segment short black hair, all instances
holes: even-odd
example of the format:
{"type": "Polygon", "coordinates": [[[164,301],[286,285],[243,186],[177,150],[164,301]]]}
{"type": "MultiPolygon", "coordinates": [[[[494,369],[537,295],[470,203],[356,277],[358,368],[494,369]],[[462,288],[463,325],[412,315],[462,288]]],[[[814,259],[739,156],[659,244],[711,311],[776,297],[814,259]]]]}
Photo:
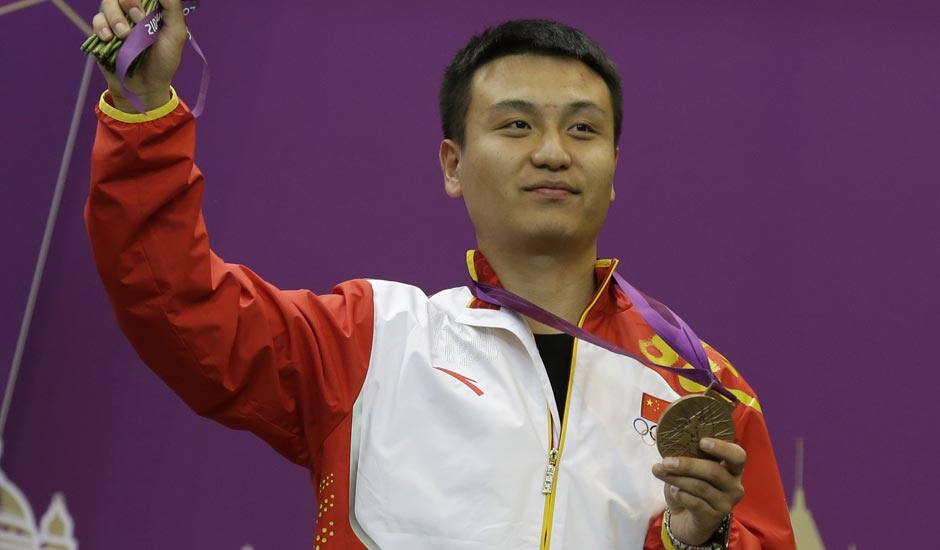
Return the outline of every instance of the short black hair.
{"type": "Polygon", "coordinates": [[[622,86],[620,77],[614,64],[599,46],[579,30],[564,24],[549,20],[535,19],[531,20],[511,20],[485,30],[472,38],[455,56],[447,68],[439,92],[439,108],[444,138],[454,140],[461,147],[465,139],[467,114],[471,98],[471,83],[477,69],[489,62],[501,57],[518,54],[535,54],[579,60],[597,73],[605,82],[610,92],[614,115],[614,144],[618,144],[622,125],[622,86]]]}

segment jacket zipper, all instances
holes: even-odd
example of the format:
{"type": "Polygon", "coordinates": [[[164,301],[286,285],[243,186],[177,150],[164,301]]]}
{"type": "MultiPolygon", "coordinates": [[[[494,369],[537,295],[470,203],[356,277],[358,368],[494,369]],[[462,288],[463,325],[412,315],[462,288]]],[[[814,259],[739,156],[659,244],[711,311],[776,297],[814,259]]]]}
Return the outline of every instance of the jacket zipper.
{"type": "MultiPolygon", "coordinates": [[[[564,448],[567,423],[570,416],[569,405],[575,372],[578,341],[575,337],[572,351],[565,405],[565,410],[569,413],[564,415],[562,422],[558,445],[555,447],[552,418],[549,410],[549,426],[550,448],[547,465],[543,481],[542,492],[546,497],[544,506],[540,550],[549,550],[551,545],[552,526],[554,513],[555,489],[557,482],[560,461],[564,448]]],[[[618,262],[614,260],[604,281],[597,291],[593,299],[583,313],[578,323],[578,327],[582,327],[589,313],[607,287],[617,266],[618,262]]]]}
{"type": "Polygon", "coordinates": [[[554,483],[556,467],[557,467],[558,449],[553,447],[550,451],[548,463],[543,481],[542,494],[548,495],[552,493],[554,483]]]}

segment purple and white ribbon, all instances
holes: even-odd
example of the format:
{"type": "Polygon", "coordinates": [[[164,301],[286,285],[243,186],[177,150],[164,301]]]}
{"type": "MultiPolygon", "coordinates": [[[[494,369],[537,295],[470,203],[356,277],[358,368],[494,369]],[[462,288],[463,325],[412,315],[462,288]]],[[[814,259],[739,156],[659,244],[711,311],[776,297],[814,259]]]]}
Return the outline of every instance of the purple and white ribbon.
{"type": "MultiPolygon", "coordinates": [[[[159,6],[133,27],[117,55],[115,73],[121,84],[124,95],[139,112],[143,113],[145,110],[139,98],[124,86],[128,70],[135,59],[154,43],[160,30],[163,17],[163,8],[159,6]]],[[[195,117],[199,117],[205,106],[209,82],[209,69],[207,60],[202,49],[187,29],[188,42],[203,61],[203,70],[199,94],[196,105],[192,112],[195,117]]],[[[183,15],[187,16],[199,7],[199,0],[187,0],[182,3],[183,15]]]]}
{"type": "MultiPolygon", "coordinates": [[[[725,388],[711,370],[707,356],[701,341],[690,327],[677,315],[664,305],[643,294],[615,272],[614,280],[626,294],[638,312],[656,333],[693,368],[684,368],[657,366],[655,367],[671,371],[710,389],[714,389],[734,403],[738,402],[737,397],[725,388]]],[[[485,302],[507,308],[581,340],[586,341],[620,355],[632,358],[647,366],[648,361],[585,330],[505,289],[471,280],[470,290],[479,299],[485,302]]]]}

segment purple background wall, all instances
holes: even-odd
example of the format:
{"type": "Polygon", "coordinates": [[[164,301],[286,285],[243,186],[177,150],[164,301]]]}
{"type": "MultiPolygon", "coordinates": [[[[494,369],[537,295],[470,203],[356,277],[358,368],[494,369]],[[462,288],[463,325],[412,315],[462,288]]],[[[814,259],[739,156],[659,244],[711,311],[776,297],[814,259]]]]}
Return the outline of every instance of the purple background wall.
{"type": "MultiPolygon", "coordinates": [[[[795,438],[805,436],[807,500],[829,548],[889,548],[937,538],[935,507],[923,504],[937,492],[935,427],[928,423],[938,379],[933,350],[938,324],[940,125],[940,6],[934,2],[655,2],[488,2],[280,3],[275,10],[208,1],[190,22],[213,66],[209,107],[199,124],[198,161],[208,180],[206,214],[215,249],[228,260],[246,263],[279,286],[325,290],[342,279],[367,276],[410,281],[432,292],[464,281],[463,251],[475,244],[461,204],[445,198],[436,158],[439,135],[435,93],[443,66],[471,34],[509,17],[552,17],[579,27],[598,40],[620,67],[625,83],[625,122],[615,204],[602,238],[602,254],[624,258],[623,270],[637,285],[672,305],[740,368],[760,394],[788,493],[793,489],[795,438]]],[[[94,269],[81,217],[95,123],[90,110],[104,84],[95,74],[6,433],[1,465],[41,514],[54,491],[65,492],[82,548],[304,548],[311,540],[315,505],[306,475],[247,434],[225,430],[195,416],[140,363],[117,329],[94,269]]],[[[0,18],[0,65],[4,78],[0,143],[0,244],[0,380],[7,374],[82,69],[81,34],[49,3],[0,18]]],[[[189,53],[177,88],[192,105],[200,66],[189,53]]],[[[89,21],[99,0],[72,0],[71,4],[89,21]]]]}

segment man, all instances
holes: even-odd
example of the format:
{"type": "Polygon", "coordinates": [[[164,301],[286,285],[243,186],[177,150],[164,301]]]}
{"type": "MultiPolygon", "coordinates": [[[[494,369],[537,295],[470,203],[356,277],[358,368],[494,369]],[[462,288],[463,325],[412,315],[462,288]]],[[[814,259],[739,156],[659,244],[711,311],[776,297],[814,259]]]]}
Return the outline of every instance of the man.
{"type": "MultiPolygon", "coordinates": [[[[512,21],[474,37],[449,65],[440,94],[444,134],[439,153],[447,194],[465,201],[480,247],[466,255],[472,279],[507,289],[567,321],[649,360],[648,366],[476,297],[464,286],[427,296],[411,285],[359,279],[342,283],[327,295],[277,289],[243,266],[226,263],[210,250],[200,204],[204,180],[194,161],[195,121],[170,86],[187,35],[179,0],[160,0],[167,12],[163,31],[129,86],[148,110],[137,115],[111,74],[97,111],[99,119],[86,219],[98,267],[120,325],[143,359],[196,411],[234,428],[252,430],[286,457],[310,469],[320,505],[315,545],[320,548],[793,548],[788,515],[769,437],[754,393],[724,357],[706,345],[711,368],[741,402],[735,409],[736,443],[705,439],[701,445],[715,460],[685,458],[661,462],[652,441],[657,406],[706,388],[659,367],[682,367],[686,362],[655,333],[619,287],[610,282],[617,260],[597,260],[596,239],[614,195],[613,180],[622,115],[620,78],[602,50],[577,30],[548,21],[512,21]]],[[[104,41],[127,33],[128,21],[143,17],[136,0],[105,0],[93,26],[104,41]]]]}

